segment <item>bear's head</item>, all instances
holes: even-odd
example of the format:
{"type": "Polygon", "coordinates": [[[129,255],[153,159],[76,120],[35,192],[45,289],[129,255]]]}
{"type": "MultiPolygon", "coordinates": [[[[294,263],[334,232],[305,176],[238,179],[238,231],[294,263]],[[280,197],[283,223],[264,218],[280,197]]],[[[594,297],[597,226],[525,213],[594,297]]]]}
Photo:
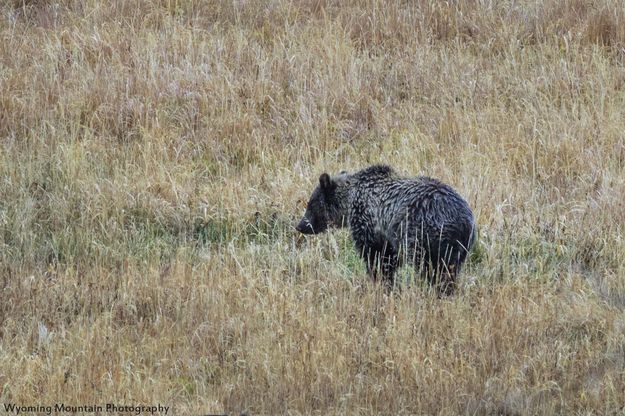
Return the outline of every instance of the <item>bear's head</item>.
{"type": "Polygon", "coordinates": [[[337,177],[330,177],[327,173],[323,173],[319,179],[319,184],[313,192],[308,203],[306,211],[303,217],[295,229],[304,234],[317,234],[325,231],[330,227],[342,227],[347,225],[348,203],[347,205],[348,183],[348,176],[347,172],[342,172],[337,177]]]}

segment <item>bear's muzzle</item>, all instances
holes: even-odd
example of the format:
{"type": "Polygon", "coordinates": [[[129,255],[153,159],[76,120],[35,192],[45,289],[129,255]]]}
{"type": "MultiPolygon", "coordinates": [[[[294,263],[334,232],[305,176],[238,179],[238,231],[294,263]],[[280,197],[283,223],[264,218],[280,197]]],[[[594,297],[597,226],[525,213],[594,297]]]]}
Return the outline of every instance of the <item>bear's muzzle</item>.
{"type": "Polygon", "coordinates": [[[305,217],[299,222],[300,223],[296,226],[296,230],[304,234],[315,234],[313,227],[309,220],[305,217]]]}

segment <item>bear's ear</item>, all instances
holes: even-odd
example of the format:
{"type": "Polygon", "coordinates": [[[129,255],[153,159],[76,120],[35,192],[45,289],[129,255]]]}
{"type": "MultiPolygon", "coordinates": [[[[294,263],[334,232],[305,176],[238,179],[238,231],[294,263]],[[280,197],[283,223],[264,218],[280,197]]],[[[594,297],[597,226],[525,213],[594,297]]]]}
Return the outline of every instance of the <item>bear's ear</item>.
{"type": "Polygon", "coordinates": [[[319,181],[321,189],[325,191],[329,190],[333,190],[336,186],[336,184],[330,177],[327,173],[324,173],[320,176],[319,181]]]}

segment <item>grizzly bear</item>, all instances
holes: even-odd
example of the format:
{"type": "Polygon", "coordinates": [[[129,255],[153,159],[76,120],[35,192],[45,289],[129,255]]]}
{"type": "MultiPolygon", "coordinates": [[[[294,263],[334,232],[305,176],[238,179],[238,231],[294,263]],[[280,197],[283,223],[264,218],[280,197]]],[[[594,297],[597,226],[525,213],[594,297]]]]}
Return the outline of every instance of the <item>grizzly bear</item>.
{"type": "Polygon", "coordinates": [[[357,251],[366,263],[367,271],[374,280],[382,280],[387,289],[393,288],[395,270],[404,263],[412,264],[421,275],[427,279],[440,296],[454,293],[457,274],[475,240],[475,223],[473,214],[467,202],[451,187],[435,179],[427,177],[406,178],[399,175],[389,166],[375,165],[352,174],[342,172],[334,178],[323,172],[309,201],[304,216],[295,229],[304,234],[315,234],[323,232],[330,227],[342,227],[349,226],[357,251]]]}

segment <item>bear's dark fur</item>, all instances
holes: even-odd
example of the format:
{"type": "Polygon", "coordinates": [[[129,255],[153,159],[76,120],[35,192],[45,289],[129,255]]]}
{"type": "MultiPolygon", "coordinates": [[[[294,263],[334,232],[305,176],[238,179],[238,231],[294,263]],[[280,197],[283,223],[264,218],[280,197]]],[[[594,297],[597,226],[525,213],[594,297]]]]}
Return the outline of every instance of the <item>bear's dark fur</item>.
{"type": "Polygon", "coordinates": [[[388,166],[376,165],[352,174],[344,172],[331,178],[326,172],[319,177],[319,184],[312,194],[304,216],[295,229],[305,234],[314,234],[322,232],[332,226],[337,227],[349,226],[356,248],[366,263],[368,271],[375,281],[380,276],[388,288],[392,287],[395,270],[404,262],[410,262],[435,287],[439,294],[450,294],[454,292],[456,276],[475,240],[475,224],[472,212],[466,201],[448,185],[429,177],[405,178],[398,175],[388,166]]]}

